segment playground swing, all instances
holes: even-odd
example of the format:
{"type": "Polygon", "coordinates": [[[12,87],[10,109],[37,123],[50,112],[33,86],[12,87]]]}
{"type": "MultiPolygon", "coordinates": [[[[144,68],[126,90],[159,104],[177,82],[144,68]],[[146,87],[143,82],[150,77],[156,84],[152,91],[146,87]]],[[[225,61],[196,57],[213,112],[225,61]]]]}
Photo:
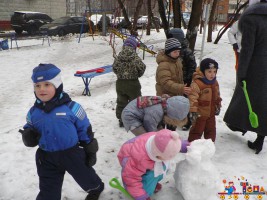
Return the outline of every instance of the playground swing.
{"type": "MultiPolygon", "coordinates": [[[[81,29],[79,38],[78,43],[80,43],[80,40],[83,28],[85,21],[85,17],[89,16],[88,15],[87,13],[89,12],[90,17],[88,17],[90,21],[92,19],[91,16],[92,16],[91,13],[96,13],[96,17],[97,15],[99,13],[104,13],[104,15],[102,15],[103,19],[103,24],[102,26],[104,27],[102,31],[102,34],[105,35],[106,35],[106,13],[112,11],[110,10],[92,10],[88,9],[90,10],[85,10],[83,17],[83,21],[81,29]]],[[[93,29],[93,32],[94,30],[91,25],[89,20],[89,29],[93,29]]],[[[92,34],[92,38],[93,36],[95,34],[92,34]]],[[[96,22],[97,22],[97,18],[96,18],[96,22]]],[[[96,27],[97,29],[97,25],[96,23],[96,27]]],[[[93,39],[94,41],[94,38],[93,39]]]]}
{"type": "Polygon", "coordinates": [[[89,25],[89,33],[92,37],[94,41],[94,34],[95,30],[94,32],[94,27],[92,27],[91,19],[90,12],[91,14],[90,10],[86,10],[85,11],[83,15],[83,19],[82,24],[80,31],[80,33],[78,43],[80,43],[80,39],[83,32],[85,21],[86,23],[86,17],[89,25]],[[89,13],[87,12],[89,11],[89,13]]]}

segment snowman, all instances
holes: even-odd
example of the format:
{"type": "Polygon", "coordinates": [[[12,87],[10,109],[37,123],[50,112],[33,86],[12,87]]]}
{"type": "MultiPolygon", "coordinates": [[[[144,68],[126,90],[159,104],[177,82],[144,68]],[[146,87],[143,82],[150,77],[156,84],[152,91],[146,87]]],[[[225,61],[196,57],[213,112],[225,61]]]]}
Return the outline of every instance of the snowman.
{"type": "Polygon", "coordinates": [[[211,139],[205,140],[207,139],[200,139],[192,142],[188,149],[185,159],[177,163],[174,175],[175,183],[176,188],[181,194],[185,200],[202,200],[215,199],[217,191],[219,191],[219,180],[220,176],[218,171],[214,165],[211,159],[215,153],[215,146],[211,139]]]}

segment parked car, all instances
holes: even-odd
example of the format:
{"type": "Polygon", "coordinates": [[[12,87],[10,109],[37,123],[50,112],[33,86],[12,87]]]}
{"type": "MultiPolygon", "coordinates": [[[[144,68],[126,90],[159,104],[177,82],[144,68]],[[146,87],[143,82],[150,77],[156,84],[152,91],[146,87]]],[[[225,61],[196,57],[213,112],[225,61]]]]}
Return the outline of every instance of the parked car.
{"type": "Polygon", "coordinates": [[[90,20],[95,24],[93,25],[97,25],[97,23],[101,20],[99,19],[103,16],[100,14],[94,14],[90,16],[90,20]]]}
{"type": "MultiPolygon", "coordinates": [[[[118,23],[117,28],[118,26],[118,29],[124,28],[122,29],[127,29],[130,25],[129,23],[128,25],[125,19],[123,19],[118,23]]],[[[131,21],[130,23],[132,23],[131,21]]]]}
{"type": "Polygon", "coordinates": [[[148,20],[148,16],[143,16],[141,17],[137,20],[137,22],[136,27],[139,28],[145,28],[147,24],[148,20]]]}
{"type": "MultiPolygon", "coordinates": [[[[161,28],[162,26],[162,22],[160,18],[155,16],[154,17],[155,22],[157,27],[158,25],[158,28],[161,28]]],[[[154,24],[152,22],[152,28],[156,28],[154,24]]]]}
{"type": "MultiPolygon", "coordinates": [[[[70,33],[80,33],[82,25],[83,23],[83,28],[82,33],[89,32],[90,28],[89,26],[89,22],[87,18],[80,17],[74,16],[68,17],[70,16],[65,16],[67,17],[62,17],[54,20],[54,21],[49,24],[44,25],[40,27],[40,31],[47,31],[48,35],[56,35],[63,36],[70,33]]],[[[91,20],[90,23],[92,30],[94,33],[94,24],[91,20]]]]}
{"type": "MultiPolygon", "coordinates": [[[[102,22],[103,18],[103,17],[102,15],[99,21],[98,20],[97,26],[98,30],[102,31],[102,27],[103,21],[102,22]]],[[[111,20],[107,15],[105,19],[106,19],[106,31],[108,28],[109,26],[110,28],[111,24],[111,20]]]]}
{"type": "Polygon", "coordinates": [[[124,20],[124,17],[116,17],[116,18],[111,20],[111,26],[117,28],[119,23],[123,20],[124,20]]]}
{"type": "MultiPolygon", "coordinates": [[[[139,28],[146,28],[146,27],[148,23],[148,16],[143,16],[141,17],[137,20],[137,22],[136,27],[139,28]]],[[[160,18],[159,18],[155,16],[154,17],[155,22],[157,27],[158,25],[158,28],[161,28],[162,24],[160,18]]],[[[152,21],[151,23],[151,28],[156,28],[154,24],[153,23],[152,21]]]]}
{"type": "Polygon", "coordinates": [[[11,17],[11,26],[15,31],[16,33],[20,34],[24,31],[26,31],[31,35],[32,35],[36,34],[41,26],[48,23],[52,22],[52,18],[46,14],[45,13],[26,11],[15,11],[13,15],[11,17]]]}

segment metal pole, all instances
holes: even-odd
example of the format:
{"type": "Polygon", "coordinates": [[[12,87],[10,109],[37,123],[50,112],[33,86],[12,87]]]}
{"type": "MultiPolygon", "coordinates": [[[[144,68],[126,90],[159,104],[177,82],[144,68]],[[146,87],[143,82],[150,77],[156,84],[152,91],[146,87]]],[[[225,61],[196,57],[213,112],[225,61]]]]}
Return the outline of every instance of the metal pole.
{"type": "Polygon", "coordinates": [[[106,29],[107,25],[105,24],[107,24],[106,19],[106,13],[104,12],[102,16],[102,36],[106,36],[106,29]]]}
{"type": "Polygon", "coordinates": [[[206,32],[206,30],[208,22],[210,4],[205,4],[204,7],[204,13],[203,11],[204,15],[203,18],[205,21],[203,35],[202,40],[201,51],[199,59],[199,62],[201,62],[203,55],[204,47],[206,32]]]}

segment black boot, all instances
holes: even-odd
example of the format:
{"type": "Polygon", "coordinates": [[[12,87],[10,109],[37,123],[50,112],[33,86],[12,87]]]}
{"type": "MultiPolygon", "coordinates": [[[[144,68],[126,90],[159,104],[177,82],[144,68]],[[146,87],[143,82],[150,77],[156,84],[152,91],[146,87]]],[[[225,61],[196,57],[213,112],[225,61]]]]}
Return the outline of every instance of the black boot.
{"type": "Polygon", "coordinates": [[[101,183],[100,188],[98,191],[90,191],[88,195],[86,196],[85,200],[98,200],[101,193],[104,189],[104,183],[101,183]]]}
{"type": "Polygon", "coordinates": [[[257,134],[257,137],[255,141],[254,142],[248,141],[248,147],[251,149],[256,150],[255,154],[258,154],[262,149],[264,141],[265,136],[264,136],[257,134]]]}

